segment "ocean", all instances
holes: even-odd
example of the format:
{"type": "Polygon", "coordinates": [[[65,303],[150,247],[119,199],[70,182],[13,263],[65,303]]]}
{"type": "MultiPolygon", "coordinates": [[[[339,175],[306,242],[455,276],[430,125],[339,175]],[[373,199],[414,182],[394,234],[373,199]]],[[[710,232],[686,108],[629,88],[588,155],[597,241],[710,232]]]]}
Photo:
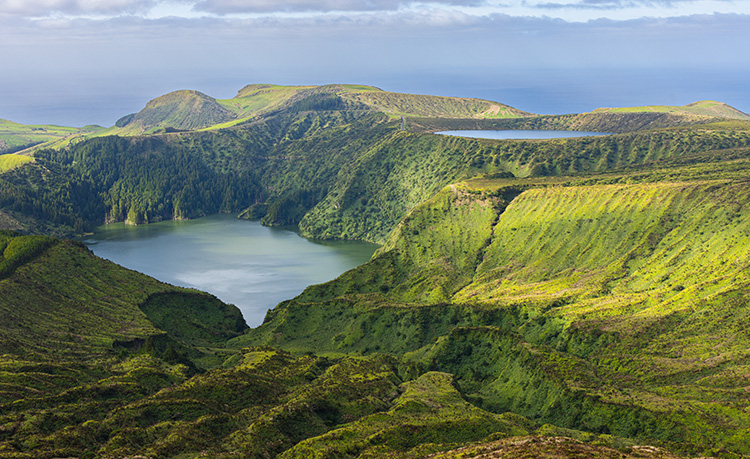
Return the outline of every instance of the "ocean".
{"type": "Polygon", "coordinates": [[[402,73],[384,71],[380,73],[330,75],[306,80],[298,75],[278,75],[245,79],[241,76],[209,75],[172,81],[167,78],[156,80],[118,76],[59,79],[54,85],[40,84],[38,80],[10,82],[0,77],[0,117],[24,124],[54,124],[72,126],[95,124],[110,126],[122,116],[139,111],[149,100],[171,91],[181,89],[196,89],[216,98],[231,98],[245,84],[264,82],[280,84],[307,84],[358,83],[376,86],[387,91],[489,99],[537,114],[559,114],[587,112],[600,107],[655,105],[683,105],[701,100],[715,100],[723,102],[750,114],[750,88],[747,69],[719,69],[707,67],[695,69],[675,68],[511,69],[483,73],[474,69],[402,73]]]}

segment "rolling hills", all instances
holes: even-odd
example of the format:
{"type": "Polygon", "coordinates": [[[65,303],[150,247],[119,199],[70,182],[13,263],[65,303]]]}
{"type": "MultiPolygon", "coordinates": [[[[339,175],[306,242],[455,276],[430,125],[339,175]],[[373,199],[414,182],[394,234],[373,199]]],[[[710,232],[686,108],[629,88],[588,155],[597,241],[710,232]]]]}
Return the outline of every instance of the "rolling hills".
{"type": "Polygon", "coordinates": [[[748,267],[750,263],[750,125],[746,115],[713,101],[678,107],[642,107],[566,115],[533,115],[491,101],[388,93],[372,87],[352,85],[302,86],[248,85],[232,99],[217,100],[195,91],[178,91],[153,100],[139,113],[124,117],[112,128],[35,150],[32,161],[1,155],[12,167],[0,172],[0,223],[24,231],[0,233],[0,458],[199,457],[398,457],[748,457],[748,267]],[[107,220],[141,224],[164,219],[193,218],[215,212],[231,212],[272,225],[293,224],[310,237],[364,239],[383,244],[371,261],[275,307],[258,329],[247,329],[237,310],[209,295],[167,285],[95,257],[81,244],[49,236],[81,233],[107,220]],[[613,134],[594,138],[498,141],[432,135],[432,131],[459,127],[599,130],[613,134]]]}
{"type": "Polygon", "coordinates": [[[173,92],[150,101],[140,112],[120,118],[113,129],[102,132],[107,134],[128,135],[169,131],[225,128],[250,121],[259,116],[280,111],[320,110],[339,109],[379,111],[394,116],[423,116],[445,118],[514,118],[532,115],[502,104],[483,100],[390,93],[371,86],[353,85],[301,86],[283,86],[263,84],[252,84],[241,89],[233,99],[217,100],[199,92],[186,90],[173,92]]]}
{"type": "Polygon", "coordinates": [[[628,457],[679,457],[627,438],[556,427],[508,412],[500,413],[477,406],[452,374],[433,370],[423,371],[411,357],[385,353],[366,355],[355,353],[295,355],[271,346],[236,346],[236,339],[246,339],[236,310],[205,294],[169,286],[95,257],[80,244],[41,236],[22,236],[8,232],[0,234],[3,249],[0,310],[3,320],[0,362],[0,456],[19,458],[83,457],[333,457],[419,457],[444,451],[444,457],[453,457],[451,450],[461,446],[499,448],[504,440],[516,450],[543,452],[549,456],[571,450],[610,454],[615,451],[628,457]]]}
{"type": "MultiPolygon", "coordinates": [[[[176,218],[192,218],[218,211],[259,218],[267,225],[297,224],[304,235],[319,238],[360,239],[382,243],[403,215],[449,183],[479,174],[512,174],[518,177],[591,172],[626,166],[684,160],[713,152],[737,154],[748,145],[748,121],[686,114],[628,112],[549,116],[536,116],[503,106],[509,117],[487,114],[488,107],[502,104],[471,99],[396,94],[369,87],[344,85],[290,87],[254,84],[241,89],[235,98],[223,101],[192,91],[178,91],[153,100],[141,112],[121,119],[116,127],[35,152],[35,164],[0,175],[0,207],[24,228],[62,235],[80,233],[109,220],[137,224],[176,218]],[[436,136],[429,131],[459,126],[548,129],[585,129],[620,133],[595,139],[574,139],[544,142],[524,141],[484,141],[436,136]]],[[[736,114],[728,108],[721,113],[736,114]]]]}

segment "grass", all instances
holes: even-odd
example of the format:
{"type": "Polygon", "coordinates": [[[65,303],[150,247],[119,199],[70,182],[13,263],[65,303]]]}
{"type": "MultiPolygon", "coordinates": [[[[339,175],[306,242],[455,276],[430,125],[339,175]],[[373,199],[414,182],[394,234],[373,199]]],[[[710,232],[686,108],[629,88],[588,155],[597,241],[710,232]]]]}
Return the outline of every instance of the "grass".
{"type": "Polygon", "coordinates": [[[601,108],[594,111],[594,113],[664,113],[682,116],[697,116],[727,118],[743,120],[750,120],[750,116],[732,107],[720,102],[707,100],[693,103],[683,106],[676,106],[656,105],[637,107],[613,108],[601,108]]]}
{"type": "Polygon", "coordinates": [[[52,125],[23,125],[6,120],[0,119],[0,155],[4,153],[12,153],[43,144],[52,143],[60,139],[81,134],[93,133],[103,129],[97,126],[88,126],[81,128],[67,127],[52,125]]]}
{"type": "Polygon", "coordinates": [[[750,192],[744,171],[748,165],[743,159],[718,166],[705,164],[568,178],[480,179],[446,188],[408,214],[372,261],[326,284],[308,288],[302,295],[272,311],[263,325],[235,343],[269,343],[300,352],[360,353],[384,352],[402,356],[425,371],[433,369],[454,374],[463,393],[480,406],[494,412],[510,411],[559,426],[651,441],[692,453],[716,454],[716,443],[740,455],[749,453],[741,438],[748,420],[740,401],[746,382],[741,376],[750,344],[740,331],[749,311],[743,306],[750,281],[743,269],[750,260],[750,221],[744,205],[750,192]]]}
{"type": "Polygon", "coordinates": [[[532,115],[530,114],[503,104],[484,100],[394,93],[375,90],[367,88],[363,91],[356,91],[351,87],[341,95],[346,98],[370,106],[379,111],[402,116],[452,118],[515,118],[532,115]]]}
{"type": "Polygon", "coordinates": [[[6,154],[4,155],[0,155],[0,173],[13,169],[29,162],[34,161],[32,157],[20,155],[12,154],[6,154]]]}

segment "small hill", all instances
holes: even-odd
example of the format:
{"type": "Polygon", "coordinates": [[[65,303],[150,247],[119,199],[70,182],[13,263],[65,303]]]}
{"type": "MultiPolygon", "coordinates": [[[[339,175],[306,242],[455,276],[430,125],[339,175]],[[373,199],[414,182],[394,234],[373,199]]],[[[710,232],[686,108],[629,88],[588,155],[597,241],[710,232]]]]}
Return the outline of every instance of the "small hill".
{"type": "Polygon", "coordinates": [[[170,93],[148,102],[144,109],[135,114],[125,116],[116,122],[116,126],[123,129],[122,133],[136,134],[153,132],[159,130],[190,130],[199,129],[226,122],[236,118],[236,114],[221,105],[213,98],[198,91],[190,90],[182,90],[170,93]]]}
{"type": "Polygon", "coordinates": [[[663,113],[688,117],[708,117],[732,119],[743,120],[750,120],[750,115],[736,109],[725,103],[708,100],[696,102],[682,106],[655,105],[636,107],[610,108],[598,108],[591,113],[663,113]]]}

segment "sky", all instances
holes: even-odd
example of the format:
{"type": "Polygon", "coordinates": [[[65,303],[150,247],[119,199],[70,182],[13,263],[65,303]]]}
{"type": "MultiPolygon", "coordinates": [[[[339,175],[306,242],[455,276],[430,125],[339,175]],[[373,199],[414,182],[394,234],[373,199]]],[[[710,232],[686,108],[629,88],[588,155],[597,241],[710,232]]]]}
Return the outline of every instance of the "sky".
{"type": "Polygon", "coordinates": [[[537,113],[578,113],[605,106],[680,105],[707,99],[719,100],[750,113],[750,0],[440,0],[421,2],[391,0],[0,0],[0,117],[25,124],[46,123],[77,126],[89,124],[112,125],[120,116],[139,111],[149,100],[176,89],[196,89],[217,98],[231,98],[247,83],[299,84],[359,83],[373,85],[388,91],[485,98],[537,113]]]}

